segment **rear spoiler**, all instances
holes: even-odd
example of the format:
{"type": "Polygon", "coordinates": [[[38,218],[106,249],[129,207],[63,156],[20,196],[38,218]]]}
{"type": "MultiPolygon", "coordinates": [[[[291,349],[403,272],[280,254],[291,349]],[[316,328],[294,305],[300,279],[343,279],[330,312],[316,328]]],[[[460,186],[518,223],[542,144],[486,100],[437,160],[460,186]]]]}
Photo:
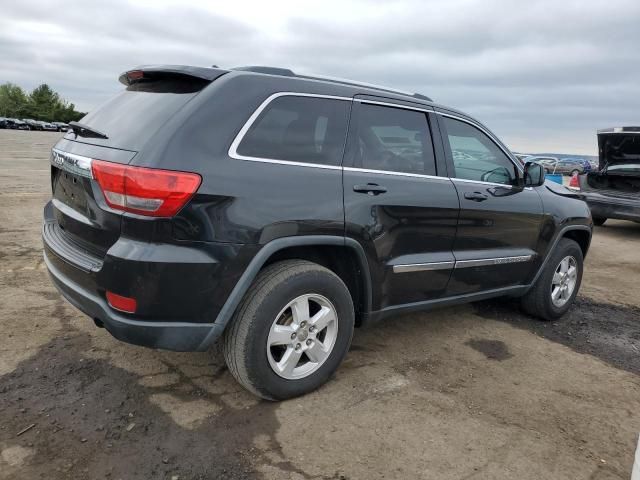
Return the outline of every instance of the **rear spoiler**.
{"type": "Polygon", "coordinates": [[[195,78],[207,81],[212,81],[228,72],[228,70],[213,68],[200,67],[177,65],[143,65],[127,71],[123,73],[119,76],[119,82],[127,86],[138,81],[144,79],[147,75],[151,77],[164,74],[169,75],[183,76],[195,78]]]}

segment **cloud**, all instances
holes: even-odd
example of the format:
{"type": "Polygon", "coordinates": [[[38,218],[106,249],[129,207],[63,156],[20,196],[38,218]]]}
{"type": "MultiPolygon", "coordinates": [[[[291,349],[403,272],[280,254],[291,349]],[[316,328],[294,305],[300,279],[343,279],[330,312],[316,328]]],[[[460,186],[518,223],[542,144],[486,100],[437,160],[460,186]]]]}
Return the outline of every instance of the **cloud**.
{"type": "Polygon", "coordinates": [[[248,64],[262,64],[289,67],[295,71],[344,77],[427,94],[441,103],[457,107],[479,118],[517,151],[565,150],[574,153],[595,154],[595,129],[607,126],[640,123],[640,96],[637,81],[640,76],[640,29],[636,28],[640,12],[640,1],[587,2],[543,0],[524,3],[505,0],[392,1],[252,2],[195,2],[188,6],[173,0],[112,1],[100,0],[67,4],[36,0],[20,0],[4,11],[0,21],[0,82],[11,81],[30,89],[45,81],[81,109],[91,110],[122,87],[117,81],[118,74],[135,65],[157,63],[233,66],[248,64]]]}

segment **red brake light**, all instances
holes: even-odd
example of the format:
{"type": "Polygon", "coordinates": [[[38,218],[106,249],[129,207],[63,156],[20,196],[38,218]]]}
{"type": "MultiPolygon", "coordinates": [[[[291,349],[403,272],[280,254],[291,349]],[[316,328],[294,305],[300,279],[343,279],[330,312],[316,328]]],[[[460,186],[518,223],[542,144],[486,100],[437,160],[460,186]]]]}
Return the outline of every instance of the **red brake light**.
{"type": "Polygon", "coordinates": [[[97,160],[92,160],[92,172],[104,195],[106,202],[111,208],[137,214],[158,217],[170,217],[176,214],[192,197],[200,186],[201,178],[198,174],[192,173],[131,166],[97,160]]]}
{"type": "Polygon", "coordinates": [[[144,76],[144,71],[134,70],[130,71],[126,74],[129,81],[131,83],[136,80],[141,80],[144,76]]]}
{"type": "Polygon", "coordinates": [[[107,290],[106,297],[108,302],[111,307],[117,310],[122,311],[126,313],[135,313],[137,307],[137,303],[136,299],[128,297],[121,296],[107,290]]]}

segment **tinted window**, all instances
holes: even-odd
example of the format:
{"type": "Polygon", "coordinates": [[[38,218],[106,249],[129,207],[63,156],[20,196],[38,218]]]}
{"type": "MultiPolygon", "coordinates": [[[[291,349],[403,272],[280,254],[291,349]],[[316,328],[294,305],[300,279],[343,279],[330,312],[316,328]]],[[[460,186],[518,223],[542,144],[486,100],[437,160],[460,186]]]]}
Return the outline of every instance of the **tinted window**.
{"type": "Polygon", "coordinates": [[[282,96],[271,102],[250,127],[237,149],[237,153],[244,156],[280,160],[331,165],[340,165],[345,141],[350,102],[320,98],[288,96],[282,96]]]}
{"type": "Polygon", "coordinates": [[[478,129],[464,122],[447,117],[443,117],[446,128],[455,170],[455,178],[506,184],[512,184],[517,177],[515,165],[506,155],[488,136],[478,129]]]}
{"type": "MultiPolygon", "coordinates": [[[[106,134],[108,139],[81,137],[77,139],[83,142],[130,150],[139,151],[152,136],[199,92],[208,82],[188,77],[167,75],[156,79],[132,84],[123,91],[83,118],[80,122],[106,134]]],[[[75,139],[74,133],[68,133],[66,138],[75,139]]]]}
{"type": "Polygon", "coordinates": [[[354,161],[353,166],[359,168],[420,174],[435,175],[436,170],[432,143],[426,113],[396,108],[365,104],[361,104],[359,111],[354,161]]]}

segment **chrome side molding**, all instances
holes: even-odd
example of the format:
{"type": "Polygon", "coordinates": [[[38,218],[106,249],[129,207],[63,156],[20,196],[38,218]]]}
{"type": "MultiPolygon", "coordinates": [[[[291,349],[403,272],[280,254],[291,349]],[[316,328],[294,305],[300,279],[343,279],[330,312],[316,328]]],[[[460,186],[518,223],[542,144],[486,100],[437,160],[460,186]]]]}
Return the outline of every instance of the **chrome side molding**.
{"type": "Polygon", "coordinates": [[[402,273],[422,271],[426,271],[443,270],[450,269],[454,268],[455,262],[453,261],[445,261],[441,262],[420,263],[414,264],[401,264],[393,266],[393,273],[402,273]]]}
{"type": "Polygon", "coordinates": [[[530,261],[534,255],[521,255],[517,256],[500,257],[480,259],[437,262],[393,265],[393,273],[403,273],[423,271],[429,271],[466,268],[505,264],[520,263],[530,261]]]}
{"type": "Polygon", "coordinates": [[[521,255],[519,256],[501,257],[484,259],[464,260],[456,261],[454,269],[494,265],[526,262],[532,259],[533,255],[521,255]]]}

